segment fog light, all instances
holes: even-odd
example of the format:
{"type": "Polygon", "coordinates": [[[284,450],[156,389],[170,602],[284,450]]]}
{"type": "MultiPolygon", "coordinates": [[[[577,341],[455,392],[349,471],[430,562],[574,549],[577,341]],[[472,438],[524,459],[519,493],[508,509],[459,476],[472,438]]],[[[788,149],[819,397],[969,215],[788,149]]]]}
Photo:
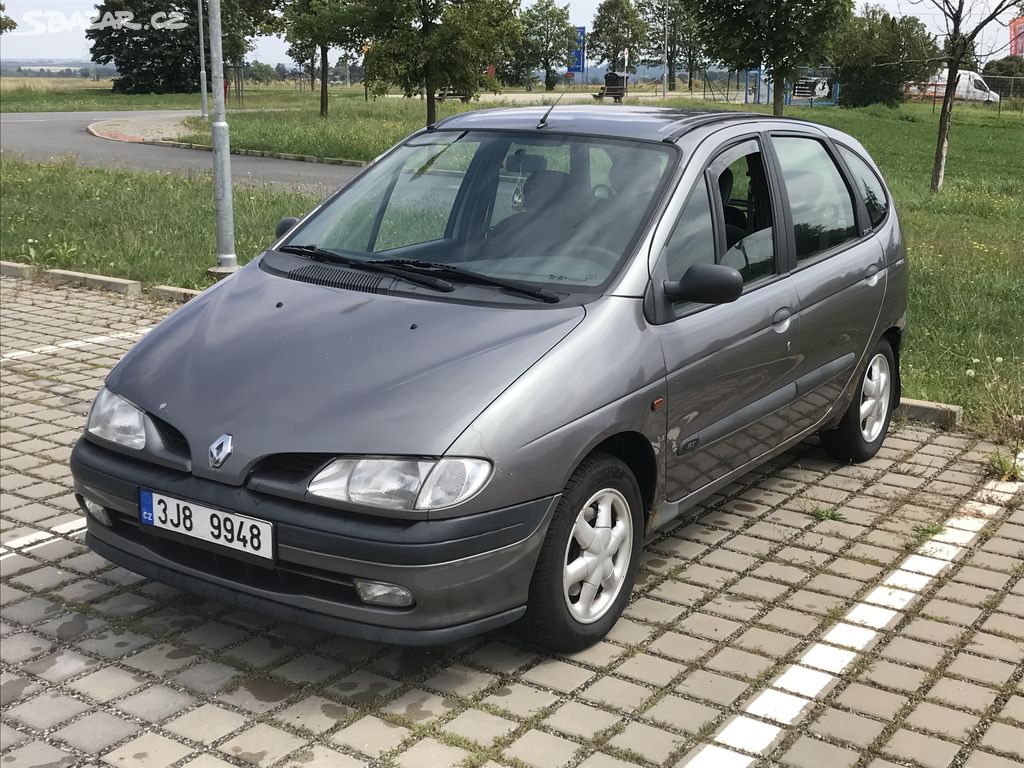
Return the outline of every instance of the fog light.
{"type": "Polygon", "coordinates": [[[379,582],[356,580],[355,587],[360,598],[364,603],[394,607],[410,607],[414,601],[412,593],[406,588],[396,585],[379,582]]]}
{"type": "Polygon", "coordinates": [[[97,520],[102,524],[109,527],[113,526],[113,521],[104,507],[93,501],[82,498],[81,504],[86,512],[97,520]]]}

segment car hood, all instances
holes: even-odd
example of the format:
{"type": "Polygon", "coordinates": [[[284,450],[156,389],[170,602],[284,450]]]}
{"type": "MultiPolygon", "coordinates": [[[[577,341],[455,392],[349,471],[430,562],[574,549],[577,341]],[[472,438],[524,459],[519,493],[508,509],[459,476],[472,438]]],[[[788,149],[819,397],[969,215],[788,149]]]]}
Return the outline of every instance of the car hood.
{"type": "Polygon", "coordinates": [[[189,442],[194,474],[241,485],[254,460],[274,453],[312,453],[441,455],[485,407],[574,328],[586,314],[581,306],[484,306],[365,293],[292,281],[267,274],[253,264],[186,305],[147,334],[108,376],[107,387],[180,430],[189,442]],[[233,454],[218,471],[209,468],[208,447],[224,433],[233,435],[233,454]]]}

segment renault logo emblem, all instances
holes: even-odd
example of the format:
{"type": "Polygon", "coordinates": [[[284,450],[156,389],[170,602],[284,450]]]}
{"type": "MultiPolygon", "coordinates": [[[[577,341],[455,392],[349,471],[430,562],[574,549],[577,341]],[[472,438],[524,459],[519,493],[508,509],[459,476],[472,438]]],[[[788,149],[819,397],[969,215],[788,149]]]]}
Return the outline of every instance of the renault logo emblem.
{"type": "Polygon", "coordinates": [[[210,445],[209,452],[210,467],[215,469],[220,468],[225,461],[229,458],[233,449],[231,434],[223,434],[214,443],[210,445]]]}

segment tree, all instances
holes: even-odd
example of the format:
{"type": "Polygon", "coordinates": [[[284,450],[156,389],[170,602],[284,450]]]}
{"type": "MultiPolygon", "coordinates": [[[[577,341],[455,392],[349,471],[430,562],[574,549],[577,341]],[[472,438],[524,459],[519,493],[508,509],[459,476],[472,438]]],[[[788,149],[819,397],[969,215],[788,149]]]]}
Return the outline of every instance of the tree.
{"type": "Polygon", "coordinates": [[[515,12],[519,0],[381,0],[377,2],[363,0],[362,20],[358,26],[369,39],[369,48],[364,58],[367,76],[375,92],[384,92],[394,84],[410,96],[422,91],[426,98],[426,121],[428,125],[436,121],[436,92],[445,88],[464,95],[476,93],[485,83],[485,68],[501,58],[507,37],[515,34],[517,23],[515,12]]]}
{"type": "Polygon", "coordinates": [[[248,72],[248,78],[257,83],[267,84],[276,81],[278,78],[277,73],[274,68],[267,64],[262,63],[258,61],[254,61],[250,66],[248,72]]]}
{"type": "Polygon", "coordinates": [[[905,84],[924,82],[932,75],[942,55],[933,35],[929,33],[922,22],[914,16],[895,18],[879,6],[865,6],[862,15],[851,18],[843,26],[838,35],[832,60],[838,70],[838,79],[842,83],[841,106],[854,107],[877,103],[895,106],[904,99],[905,84]]]}
{"type": "Polygon", "coordinates": [[[589,57],[594,59],[600,64],[607,63],[609,71],[615,70],[625,51],[629,50],[632,63],[628,67],[628,71],[636,71],[636,62],[643,47],[646,35],[646,29],[637,9],[630,0],[603,0],[598,6],[589,38],[588,49],[589,57]]]}
{"type": "Polygon", "coordinates": [[[17,23],[9,16],[5,12],[5,5],[0,2],[0,34],[13,30],[17,27],[17,23]]]}
{"type": "Polygon", "coordinates": [[[289,71],[288,67],[283,63],[279,62],[275,67],[276,76],[278,80],[283,80],[287,78],[289,71]]]}
{"type": "Polygon", "coordinates": [[[194,4],[183,0],[104,0],[97,5],[96,13],[101,17],[122,12],[131,12],[135,19],[149,19],[159,12],[179,12],[185,15],[185,28],[177,30],[148,28],[132,29],[126,26],[104,25],[86,30],[86,38],[92,41],[91,55],[93,61],[102,64],[114,64],[119,74],[113,85],[113,91],[127,93],[198,92],[199,55],[196,41],[198,34],[194,4]]]}
{"type": "Polygon", "coordinates": [[[993,78],[986,81],[990,87],[1004,97],[1009,97],[1013,93],[1024,95],[1024,57],[1014,55],[991,61],[986,64],[983,71],[983,76],[993,78]],[[1022,79],[1011,92],[1011,82],[999,78],[1012,78],[1022,79]]]}
{"type": "Polygon", "coordinates": [[[557,81],[556,69],[571,63],[573,53],[576,49],[576,27],[569,22],[569,5],[559,6],[552,0],[539,0],[522,14],[522,21],[526,37],[535,55],[536,67],[544,71],[545,90],[552,91],[557,81]]]}
{"type": "Polygon", "coordinates": [[[646,26],[646,36],[642,54],[643,64],[650,66],[659,66],[664,63],[667,38],[668,90],[676,90],[677,71],[686,71],[688,90],[692,90],[695,72],[706,62],[705,46],[701,36],[701,26],[697,17],[695,0],[638,0],[637,9],[646,26]]]}
{"type": "Polygon", "coordinates": [[[504,54],[500,57],[497,66],[497,76],[500,82],[507,86],[524,87],[531,88],[536,79],[534,71],[537,67],[538,58],[534,42],[527,34],[523,23],[522,14],[516,17],[515,24],[510,24],[509,33],[504,41],[504,54]]]}
{"type": "Polygon", "coordinates": [[[346,0],[294,0],[285,7],[284,16],[287,41],[314,46],[319,52],[319,68],[321,85],[320,96],[320,117],[327,118],[329,109],[328,88],[330,69],[328,55],[331,47],[354,48],[357,43],[357,28],[359,21],[359,12],[355,4],[346,0]]]}
{"type": "MultiPolygon", "coordinates": [[[[101,18],[115,20],[117,12],[131,12],[135,23],[144,25],[136,30],[124,25],[102,24],[102,28],[88,29],[85,36],[92,42],[92,61],[103,64],[114,63],[119,75],[114,84],[114,91],[132,93],[198,92],[199,88],[198,30],[196,20],[197,9],[194,0],[103,0],[97,4],[96,13],[101,18]],[[166,14],[165,19],[173,13],[181,14],[183,28],[157,28],[147,23],[156,14],[166,14]]],[[[275,22],[272,11],[280,6],[281,0],[222,0],[225,33],[223,37],[226,61],[240,61],[250,44],[249,40],[253,35],[272,30],[275,22]]]]}
{"type": "Polygon", "coordinates": [[[764,65],[773,84],[773,111],[776,116],[783,115],[785,95],[784,83],[801,65],[818,63],[825,54],[833,37],[851,12],[852,0],[804,0],[797,2],[782,0],[749,0],[739,3],[734,0],[697,0],[712,56],[722,61],[731,68],[750,68],[764,65]]]}
{"type": "Polygon", "coordinates": [[[943,15],[947,32],[945,48],[946,64],[946,82],[939,122],[938,133],[930,189],[935,192],[941,191],[943,184],[957,79],[965,57],[972,49],[981,32],[990,24],[1019,4],[1019,0],[916,0],[915,4],[926,3],[939,11],[943,15]]]}

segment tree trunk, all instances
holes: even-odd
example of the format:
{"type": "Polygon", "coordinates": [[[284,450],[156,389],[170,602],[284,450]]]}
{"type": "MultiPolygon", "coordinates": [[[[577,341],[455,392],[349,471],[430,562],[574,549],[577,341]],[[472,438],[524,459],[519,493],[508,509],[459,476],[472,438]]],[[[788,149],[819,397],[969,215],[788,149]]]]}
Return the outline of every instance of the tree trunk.
{"type": "Polygon", "coordinates": [[[432,68],[428,62],[424,67],[424,83],[426,94],[426,125],[429,126],[436,122],[436,100],[435,102],[436,90],[433,75],[432,68]]]}
{"type": "Polygon", "coordinates": [[[952,114],[957,80],[959,71],[960,59],[955,50],[948,63],[948,74],[940,116],[938,135],[930,188],[934,192],[940,192],[944,183],[944,176],[952,114]]]}
{"type": "Polygon", "coordinates": [[[328,54],[328,45],[320,45],[320,52],[321,85],[320,92],[320,118],[327,118],[329,109],[328,100],[328,75],[329,71],[328,54]]]}
{"type": "Polygon", "coordinates": [[[668,91],[674,91],[677,89],[676,78],[677,75],[676,70],[676,65],[674,59],[670,57],[668,65],[668,91]]]}
{"type": "Polygon", "coordinates": [[[773,115],[779,117],[783,116],[785,103],[785,74],[776,68],[772,73],[773,111],[773,115]]]}
{"type": "Polygon", "coordinates": [[[309,66],[309,74],[310,78],[311,92],[315,92],[315,85],[316,77],[315,79],[316,66],[315,53],[314,56],[310,61],[309,66]]]}

